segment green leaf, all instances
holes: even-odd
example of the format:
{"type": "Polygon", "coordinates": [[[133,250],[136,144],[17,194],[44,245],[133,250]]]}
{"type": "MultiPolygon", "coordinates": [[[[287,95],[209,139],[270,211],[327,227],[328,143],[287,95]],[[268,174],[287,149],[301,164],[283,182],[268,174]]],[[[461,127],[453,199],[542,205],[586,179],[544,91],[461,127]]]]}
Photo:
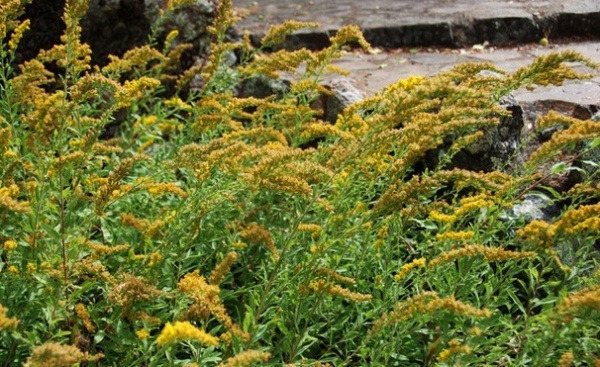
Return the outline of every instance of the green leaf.
{"type": "Polygon", "coordinates": [[[561,162],[554,164],[551,168],[549,173],[552,174],[557,174],[565,172],[567,170],[567,166],[566,162],[561,162]]]}
{"type": "Polygon", "coordinates": [[[596,137],[595,139],[591,141],[588,145],[590,149],[594,149],[600,146],[600,137],[596,137]]]}

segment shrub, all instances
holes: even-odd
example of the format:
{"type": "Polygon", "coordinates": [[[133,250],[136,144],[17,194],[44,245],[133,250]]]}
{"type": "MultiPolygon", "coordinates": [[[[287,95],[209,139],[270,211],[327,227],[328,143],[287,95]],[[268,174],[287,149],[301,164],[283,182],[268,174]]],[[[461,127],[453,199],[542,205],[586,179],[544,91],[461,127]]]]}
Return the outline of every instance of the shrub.
{"type": "MultiPolygon", "coordinates": [[[[465,64],[430,78],[410,77],[341,112],[335,124],[326,123],[313,103],[324,91],[319,82],[347,43],[369,48],[357,27],[343,27],[323,51],[277,51],[269,54],[251,45],[247,36],[239,43],[226,41],[225,33],[235,20],[230,0],[220,1],[213,28],[214,42],[207,62],[179,72],[178,58],[188,45],[173,46],[176,30],[161,44],[149,44],[131,50],[102,67],[90,65],[90,48],[80,42],[78,22],[88,7],[86,0],[67,0],[62,43],[13,69],[15,50],[29,23],[16,21],[24,1],[2,1],[0,44],[0,187],[0,253],[0,361],[5,365],[225,366],[274,365],[354,366],[473,365],[592,365],[600,364],[599,279],[595,248],[600,229],[598,171],[587,171],[572,164],[584,153],[599,146],[600,125],[552,114],[541,120],[541,126],[563,126],[524,163],[506,162],[506,171],[474,172],[452,167],[452,157],[478,140],[508,113],[497,103],[512,90],[585,77],[567,66],[566,62],[593,63],[574,52],[547,55],[510,74],[486,64],[465,64]],[[531,193],[553,194],[564,210],[550,223],[507,216],[508,209],[531,193]],[[248,79],[278,76],[282,71],[295,75],[286,92],[262,98],[239,96],[238,87],[248,79]],[[579,168],[583,181],[564,193],[547,187],[547,179],[579,168]],[[434,166],[422,165],[425,156],[434,152],[441,157],[434,166]],[[568,247],[569,261],[560,258],[568,247]],[[238,63],[226,62],[235,53],[238,63]]],[[[290,21],[272,29],[263,39],[263,47],[274,47],[293,31],[315,25],[290,21]]],[[[165,13],[187,1],[169,1],[165,13]]]]}

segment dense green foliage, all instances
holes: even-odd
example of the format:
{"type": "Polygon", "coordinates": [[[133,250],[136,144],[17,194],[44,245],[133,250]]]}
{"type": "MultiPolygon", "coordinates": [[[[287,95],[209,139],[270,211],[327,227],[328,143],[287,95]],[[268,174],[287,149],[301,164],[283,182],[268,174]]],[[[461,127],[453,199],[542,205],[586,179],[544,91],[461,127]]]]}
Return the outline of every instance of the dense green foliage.
{"type": "MultiPolygon", "coordinates": [[[[413,77],[397,82],[371,98],[345,109],[334,124],[323,121],[318,102],[327,92],[319,83],[347,43],[369,48],[357,27],[342,27],[325,50],[263,52],[299,28],[315,25],[290,21],[266,34],[262,48],[253,48],[247,38],[238,43],[226,42],[226,32],[235,19],[230,1],[220,2],[213,29],[214,41],[207,62],[182,71],[177,60],[190,45],[177,44],[177,32],[171,32],[164,43],[135,48],[103,67],[90,66],[90,48],[80,42],[78,22],[88,7],[85,0],[67,0],[64,18],[67,27],[61,43],[14,69],[15,50],[29,23],[16,21],[24,2],[1,0],[0,5],[0,51],[0,279],[0,366],[238,366],[261,365],[284,366],[600,366],[600,275],[596,258],[600,226],[598,163],[584,158],[600,145],[600,124],[551,114],[538,120],[539,130],[555,129],[553,136],[530,153],[524,143],[513,159],[486,173],[455,168],[453,158],[482,139],[509,113],[497,103],[514,89],[584,78],[566,63],[594,64],[573,52],[547,55],[510,74],[486,64],[466,64],[431,78],[413,77]],[[530,220],[510,209],[530,195],[545,196],[559,205],[562,211],[550,221],[530,220]],[[240,96],[239,87],[247,81],[276,77],[281,72],[291,73],[293,81],[286,91],[263,98],[240,96]],[[579,184],[560,192],[550,183],[577,171],[579,184]],[[434,152],[440,158],[430,165],[424,158],[434,152]],[[239,62],[228,63],[234,53],[239,62]]],[[[187,1],[168,1],[165,14],[187,1]]]]}

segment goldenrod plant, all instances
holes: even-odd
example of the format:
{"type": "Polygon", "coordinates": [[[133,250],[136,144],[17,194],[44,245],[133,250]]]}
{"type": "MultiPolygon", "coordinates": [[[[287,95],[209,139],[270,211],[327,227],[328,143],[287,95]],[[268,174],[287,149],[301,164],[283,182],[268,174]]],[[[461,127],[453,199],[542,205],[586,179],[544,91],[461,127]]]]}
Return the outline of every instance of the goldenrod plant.
{"type": "MultiPolygon", "coordinates": [[[[178,58],[190,45],[176,44],[177,30],[170,30],[163,45],[155,41],[111,58],[106,66],[91,65],[91,49],[80,40],[79,21],[86,11],[88,0],[67,0],[63,17],[66,27],[61,43],[14,68],[16,48],[30,22],[18,20],[26,0],[0,0],[0,184],[0,366],[14,366],[595,366],[600,365],[600,273],[597,262],[600,233],[600,192],[596,161],[579,161],[600,144],[600,124],[551,113],[538,121],[539,128],[553,127],[555,134],[524,159],[512,159],[484,173],[455,167],[453,157],[481,139],[509,113],[498,104],[510,91],[588,77],[569,67],[575,62],[593,68],[592,62],[573,51],[547,55],[510,74],[486,64],[464,64],[432,77],[411,76],[340,112],[335,123],[327,123],[314,101],[327,92],[319,83],[327,73],[340,71],[330,65],[347,45],[370,48],[357,27],[342,27],[325,50],[269,51],[296,30],[316,24],[289,21],[268,31],[260,47],[253,47],[247,35],[238,42],[229,42],[226,33],[236,19],[231,0],[219,1],[212,31],[214,42],[206,62],[181,71],[178,58]],[[562,209],[550,220],[527,220],[506,213],[530,195],[546,195],[562,209]],[[265,97],[240,96],[238,86],[253,78],[276,77],[286,72],[293,80],[285,92],[265,97]],[[580,179],[575,186],[562,190],[548,183],[577,169],[580,179]],[[436,164],[423,164],[426,154],[439,154],[436,164]]],[[[167,1],[164,14],[192,1],[167,1]]]]}

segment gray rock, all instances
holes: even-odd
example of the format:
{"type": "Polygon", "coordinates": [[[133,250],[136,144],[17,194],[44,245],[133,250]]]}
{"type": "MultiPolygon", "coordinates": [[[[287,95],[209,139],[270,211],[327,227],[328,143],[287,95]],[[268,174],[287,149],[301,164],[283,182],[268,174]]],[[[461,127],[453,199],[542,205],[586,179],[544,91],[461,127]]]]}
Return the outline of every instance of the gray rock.
{"type": "Polygon", "coordinates": [[[519,203],[514,205],[503,213],[502,219],[517,220],[521,219],[528,223],[534,220],[542,220],[550,223],[552,220],[560,215],[560,207],[556,204],[548,197],[545,195],[537,193],[525,196],[525,198],[519,203]]]}
{"type": "Polygon", "coordinates": [[[364,99],[363,93],[357,89],[349,78],[341,76],[328,79],[321,84],[333,93],[330,95],[325,95],[324,116],[325,120],[331,123],[335,123],[338,115],[347,107],[364,99]]]}

